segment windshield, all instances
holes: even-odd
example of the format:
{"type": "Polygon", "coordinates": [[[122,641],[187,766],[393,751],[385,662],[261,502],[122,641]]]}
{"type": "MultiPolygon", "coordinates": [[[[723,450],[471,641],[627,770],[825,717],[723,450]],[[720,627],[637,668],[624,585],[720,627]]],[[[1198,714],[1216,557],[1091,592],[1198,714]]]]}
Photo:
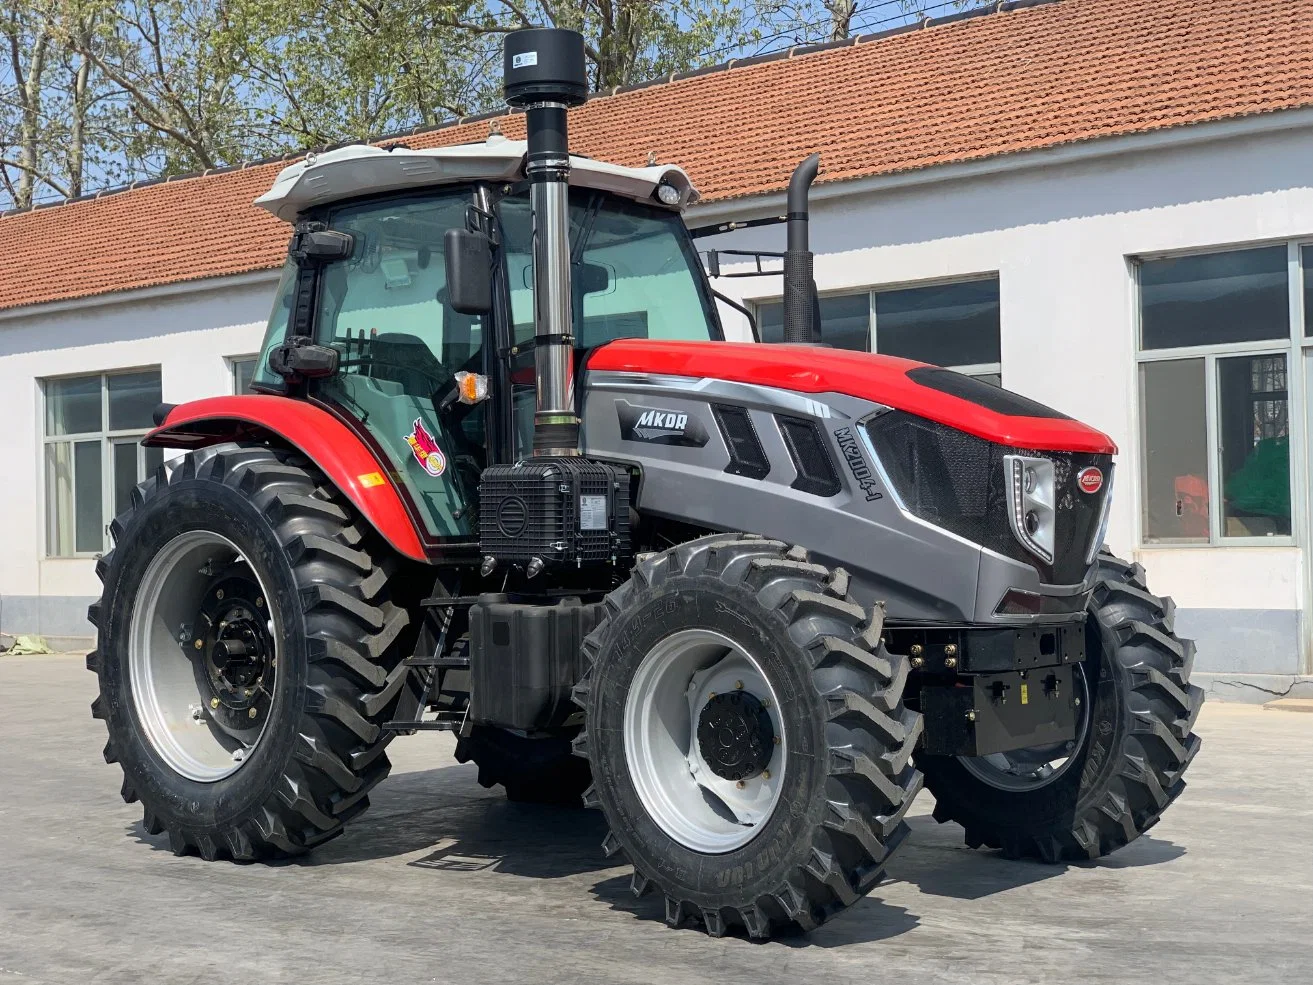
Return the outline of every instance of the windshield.
{"type": "MultiPolygon", "coordinates": [[[[697,340],[720,339],[722,335],[696,253],[692,247],[681,217],[676,213],[587,189],[570,189],[574,333],[577,347],[590,348],[618,338],[697,340]]],[[[532,217],[527,195],[504,199],[500,209],[516,342],[526,341],[533,337],[532,217]]]]}

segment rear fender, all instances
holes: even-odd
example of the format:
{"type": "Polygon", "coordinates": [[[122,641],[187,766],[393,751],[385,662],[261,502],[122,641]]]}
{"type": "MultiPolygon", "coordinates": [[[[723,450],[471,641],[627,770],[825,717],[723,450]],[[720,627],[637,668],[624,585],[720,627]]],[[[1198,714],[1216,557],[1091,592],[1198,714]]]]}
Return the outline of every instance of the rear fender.
{"type": "Polygon", "coordinates": [[[202,399],[168,408],[160,426],[143,437],[142,445],[191,450],[227,441],[272,440],[301,452],[314,463],[394,549],[406,557],[422,561],[428,560],[417,530],[390,475],[390,470],[356,434],[330,413],[308,402],[272,396],[243,395],[202,399]]]}

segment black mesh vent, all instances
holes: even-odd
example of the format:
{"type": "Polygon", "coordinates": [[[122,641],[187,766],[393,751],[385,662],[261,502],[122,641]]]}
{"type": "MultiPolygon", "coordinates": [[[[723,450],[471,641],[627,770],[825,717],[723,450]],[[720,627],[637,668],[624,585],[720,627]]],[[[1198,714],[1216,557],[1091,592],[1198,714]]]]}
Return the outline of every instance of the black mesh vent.
{"type": "Polygon", "coordinates": [[[1096,495],[1079,491],[1076,478],[1081,470],[1093,464],[1109,476],[1112,458],[1107,455],[1039,451],[998,445],[926,419],[895,411],[872,420],[866,427],[880,459],[908,509],[921,518],[1001,554],[1034,566],[1045,584],[1071,584],[1081,581],[1086,571],[1085,556],[1098,525],[1101,506],[1108,491],[1107,481],[1096,495]],[[1057,507],[1053,565],[1048,565],[1025,549],[1010,530],[1002,457],[1010,453],[1046,458],[1054,463],[1057,507]]]}
{"type": "Polygon", "coordinates": [[[800,491],[820,496],[834,496],[840,491],[840,482],[832,461],[815,424],[808,420],[776,414],[776,420],[798,475],[790,487],[800,491]]]}
{"type": "Polygon", "coordinates": [[[729,450],[730,460],[725,472],[755,479],[763,479],[770,472],[770,464],[746,409],[738,406],[713,404],[713,415],[729,450]]]}

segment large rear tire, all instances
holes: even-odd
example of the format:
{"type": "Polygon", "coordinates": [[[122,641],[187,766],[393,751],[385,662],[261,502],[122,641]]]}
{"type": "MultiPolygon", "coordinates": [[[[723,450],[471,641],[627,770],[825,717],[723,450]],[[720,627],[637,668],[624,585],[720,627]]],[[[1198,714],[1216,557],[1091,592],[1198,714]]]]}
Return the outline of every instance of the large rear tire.
{"type": "Polygon", "coordinates": [[[143,826],[148,834],[167,833],[173,852],[242,861],[300,853],[333,837],[368,805],[368,793],[389,771],[383,721],[413,712],[418,697],[404,661],[416,632],[408,613],[391,595],[397,559],[314,467],[295,452],[261,446],[225,444],[196,451],[162,468],[133,492],[131,507],[111,525],[116,547],[96,565],[104,586],[102,598],[88,612],[100,635],[86,665],[99,676],[100,693],[91,710],[109,729],[104,758],[123,769],[122,798],[143,804],[143,826]]]}
{"type": "Polygon", "coordinates": [[[1098,558],[1100,578],[1089,603],[1084,673],[1089,709],[1083,740],[1066,767],[1027,784],[1022,776],[998,776],[991,783],[988,771],[953,757],[916,755],[916,761],[935,800],[934,818],[940,822],[955,821],[963,825],[967,846],[999,849],[1009,858],[1033,857],[1050,863],[1095,859],[1126,845],[1151,828],[1186,786],[1182,775],[1199,749],[1200,739],[1191,732],[1205,693],[1188,682],[1194,656],[1194,642],[1173,635],[1174,602],[1148,593],[1143,568],[1101,552],[1098,558]]]}
{"type": "Polygon", "coordinates": [[[878,883],[888,859],[907,834],[904,816],[921,782],[908,760],[922,728],[920,716],[902,705],[906,659],[888,654],[881,643],[882,610],[868,611],[847,596],[848,574],[810,563],[805,550],[738,534],[702,538],[638,562],[629,581],[607,597],[605,619],[584,643],[587,671],[574,696],[586,712],[585,732],[576,745],[591,763],[595,783],[585,802],[602,810],[611,829],[602,846],[609,856],[623,852],[633,864],[632,889],[638,896],[654,887],[664,894],[667,924],[698,923],[713,937],[739,927],[756,939],[792,929],[811,929],[853,903],[878,883]]]}

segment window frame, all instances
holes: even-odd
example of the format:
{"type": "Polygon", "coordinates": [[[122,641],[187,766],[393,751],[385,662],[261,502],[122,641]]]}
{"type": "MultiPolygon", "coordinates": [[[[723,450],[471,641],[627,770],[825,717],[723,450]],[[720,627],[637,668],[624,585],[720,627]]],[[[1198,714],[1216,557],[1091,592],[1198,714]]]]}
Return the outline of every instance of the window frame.
{"type": "Polygon", "coordinates": [[[1302,248],[1313,246],[1313,239],[1300,238],[1243,242],[1127,255],[1127,261],[1132,279],[1132,325],[1135,360],[1134,433],[1138,444],[1135,522],[1137,547],[1145,551],[1260,547],[1291,548],[1307,542],[1307,505],[1299,478],[1307,473],[1305,365],[1306,354],[1313,350],[1313,338],[1304,337],[1302,248]],[[1143,263],[1159,260],[1242,251],[1285,244],[1287,252],[1288,337],[1254,341],[1147,349],[1143,346],[1143,303],[1141,273],[1143,263]],[[1234,357],[1283,356],[1286,362],[1291,534],[1260,536],[1226,536],[1223,532],[1222,459],[1218,360],[1234,357]],[[1150,540],[1146,528],[1148,446],[1141,366],[1151,363],[1202,358],[1204,367],[1206,451],[1208,455],[1209,531],[1207,540],[1150,540]]]}
{"type": "MultiPolygon", "coordinates": [[[[993,363],[967,364],[956,364],[942,367],[968,376],[977,377],[994,375],[1002,378],[1001,342],[1002,304],[1000,271],[979,271],[973,273],[938,278],[884,283],[875,286],[844,288],[818,292],[820,298],[839,297],[855,297],[866,293],[868,300],[868,322],[869,352],[880,354],[877,313],[877,295],[912,289],[931,288],[957,284],[993,281],[999,285],[1000,361],[993,363]]],[[[755,323],[760,324],[761,310],[763,306],[782,303],[782,296],[771,296],[750,299],[750,303],[755,323]]]]}
{"type": "MultiPolygon", "coordinates": [[[[40,423],[42,438],[40,450],[42,559],[47,560],[91,559],[101,557],[108,548],[109,524],[113,520],[114,474],[113,446],[127,439],[137,442],[137,475],[146,475],[146,449],[139,442],[152,428],[110,429],[108,379],[117,376],[153,372],[159,375],[162,389],[163,380],[162,365],[155,364],[120,368],[94,373],[73,373],[42,377],[40,381],[40,423]],[[48,446],[67,442],[71,445],[94,440],[99,441],[101,448],[101,515],[102,537],[100,549],[93,551],[76,551],[76,530],[72,536],[73,550],[68,553],[53,553],[51,549],[51,504],[47,464],[48,446]],[[101,398],[101,429],[97,431],[52,435],[47,434],[48,404],[48,384],[65,380],[94,378],[99,381],[101,398]]],[[[73,515],[76,526],[76,465],[74,459],[72,485],[74,490],[73,515]]]]}
{"type": "Polygon", "coordinates": [[[223,358],[228,371],[233,395],[243,395],[251,391],[238,389],[238,364],[246,362],[252,362],[252,370],[251,379],[252,383],[256,380],[259,368],[260,353],[252,353],[227,356],[223,358]]]}

